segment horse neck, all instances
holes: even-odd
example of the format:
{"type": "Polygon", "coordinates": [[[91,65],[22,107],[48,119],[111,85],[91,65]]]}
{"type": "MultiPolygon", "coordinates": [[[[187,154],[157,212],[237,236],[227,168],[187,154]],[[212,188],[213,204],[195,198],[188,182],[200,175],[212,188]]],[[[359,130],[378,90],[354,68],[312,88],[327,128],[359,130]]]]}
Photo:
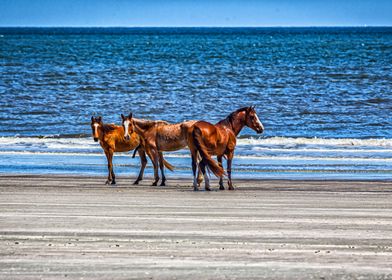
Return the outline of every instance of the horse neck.
{"type": "Polygon", "coordinates": [[[237,136],[243,128],[245,125],[245,117],[240,115],[241,112],[238,113],[234,115],[230,114],[227,118],[219,122],[217,125],[226,126],[224,127],[228,128],[233,131],[233,133],[237,136]]]}
{"type": "Polygon", "coordinates": [[[115,134],[116,131],[118,131],[119,126],[112,124],[104,124],[98,128],[99,139],[103,139],[106,135],[111,135],[115,134]]]}
{"type": "Polygon", "coordinates": [[[149,121],[133,118],[132,121],[133,119],[134,128],[136,133],[139,134],[143,135],[146,131],[152,127],[155,123],[151,121],[149,121]]]}
{"type": "Polygon", "coordinates": [[[133,118],[133,122],[135,129],[135,130],[138,134],[143,133],[159,125],[169,125],[169,123],[161,120],[155,121],[146,120],[133,118]]]}

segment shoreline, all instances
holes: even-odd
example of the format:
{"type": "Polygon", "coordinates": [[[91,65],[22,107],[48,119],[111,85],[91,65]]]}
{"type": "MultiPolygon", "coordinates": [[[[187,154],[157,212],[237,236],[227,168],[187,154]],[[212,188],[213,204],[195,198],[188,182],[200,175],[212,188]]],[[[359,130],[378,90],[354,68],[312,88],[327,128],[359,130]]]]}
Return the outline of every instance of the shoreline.
{"type": "MultiPolygon", "coordinates": [[[[313,179],[307,178],[304,179],[296,177],[291,179],[269,178],[241,178],[243,177],[237,179],[233,177],[233,181],[257,182],[260,181],[303,181],[307,182],[318,181],[322,182],[326,181],[347,182],[356,182],[360,181],[369,182],[392,182],[392,178],[390,179],[333,179],[329,178],[321,179],[317,178],[313,179]]],[[[70,173],[58,173],[48,174],[26,173],[0,173],[0,178],[13,178],[17,177],[24,178],[22,177],[43,178],[69,177],[72,178],[106,178],[107,174],[103,173],[102,175],[83,173],[78,174],[70,173]]],[[[173,176],[167,177],[167,180],[184,181],[193,181],[192,176],[180,176],[173,176]]],[[[132,180],[135,176],[124,175],[120,175],[115,177],[116,179],[127,180],[132,180]]],[[[148,181],[154,178],[149,174],[142,180],[148,181]]],[[[210,175],[210,181],[219,180],[214,175],[210,175]]]]}
{"type": "MultiPolygon", "coordinates": [[[[151,186],[153,178],[148,176],[137,185],[133,184],[135,177],[127,176],[120,176],[116,177],[117,185],[105,185],[106,176],[56,175],[4,175],[0,174],[0,192],[2,187],[33,188],[53,188],[86,189],[121,190],[136,190],[152,192],[163,192],[167,191],[188,192],[193,192],[193,180],[190,178],[168,178],[166,182],[166,186],[151,186]]],[[[266,180],[252,179],[233,179],[234,191],[227,190],[227,179],[224,180],[225,190],[219,190],[218,179],[214,178],[210,180],[211,191],[219,193],[254,192],[261,194],[264,191],[271,191],[278,192],[282,191],[305,192],[350,192],[354,193],[359,192],[379,192],[392,193],[392,180],[304,180],[264,179],[266,180]]],[[[199,187],[199,192],[205,192],[204,187],[204,182],[199,187]]]]}
{"type": "MultiPolygon", "coordinates": [[[[36,180],[59,180],[63,179],[68,181],[75,180],[74,186],[77,187],[78,183],[84,180],[86,180],[96,186],[119,187],[127,187],[131,188],[144,187],[154,187],[150,185],[154,179],[153,177],[148,175],[137,185],[133,185],[133,181],[137,178],[134,176],[116,176],[116,185],[105,185],[107,175],[71,174],[31,174],[27,173],[17,174],[4,174],[0,173],[0,183],[3,182],[14,179],[19,179],[27,180],[31,179],[36,180]]],[[[306,178],[294,178],[290,179],[270,178],[261,179],[257,178],[233,178],[234,185],[243,186],[250,188],[256,188],[260,185],[273,184],[273,185],[284,184],[282,185],[292,184],[296,185],[301,184],[305,185],[320,184],[324,184],[327,186],[335,184],[344,184],[350,187],[356,184],[383,185],[392,186],[392,179],[341,179],[327,178],[323,179],[317,178],[312,179],[306,178]]],[[[166,186],[156,186],[157,189],[161,188],[177,186],[192,186],[193,180],[191,176],[176,176],[172,177],[167,177],[166,186]]],[[[212,175],[210,178],[211,186],[213,187],[218,185],[218,179],[212,175]]],[[[224,178],[224,183],[227,187],[227,178],[224,178]]],[[[200,188],[202,189],[205,183],[202,183],[200,188]]]]}

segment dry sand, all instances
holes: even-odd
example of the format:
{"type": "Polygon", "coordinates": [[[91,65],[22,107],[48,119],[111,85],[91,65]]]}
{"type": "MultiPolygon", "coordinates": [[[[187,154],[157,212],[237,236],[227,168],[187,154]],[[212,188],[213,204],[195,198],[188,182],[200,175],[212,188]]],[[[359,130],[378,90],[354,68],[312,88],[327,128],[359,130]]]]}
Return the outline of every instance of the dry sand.
{"type": "Polygon", "coordinates": [[[0,279],[152,279],[253,279],[257,278],[294,279],[392,279],[392,182],[286,181],[235,181],[237,189],[232,191],[192,192],[191,180],[168,180],[169,187],[150,187],[151,180],[147,180],[137,187],[131,185],[131,178],[118,178],[118,187],[104,186],[104,177],[40,176],[0,176],[0,279]]]}

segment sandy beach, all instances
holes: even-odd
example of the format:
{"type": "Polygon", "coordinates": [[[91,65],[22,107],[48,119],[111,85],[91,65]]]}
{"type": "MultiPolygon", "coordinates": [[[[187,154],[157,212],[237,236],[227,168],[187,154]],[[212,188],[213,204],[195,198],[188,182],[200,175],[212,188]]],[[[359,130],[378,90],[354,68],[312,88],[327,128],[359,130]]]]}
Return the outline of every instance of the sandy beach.
{"type": "Polygon", "coordinates": [[[392,279],[392,182],[334,181],[235,181],[236,191],[192,192],[191,180],[169,179],[167,187],[151,187],[148,179],[138,186],[131,185],[132,178],[119,177],[117,187],[105,186],[103,177],[41,176],[0,176],[0,279],[7,279],[185,279],[253,279],[257,278],[296,279],[392,279]]]}

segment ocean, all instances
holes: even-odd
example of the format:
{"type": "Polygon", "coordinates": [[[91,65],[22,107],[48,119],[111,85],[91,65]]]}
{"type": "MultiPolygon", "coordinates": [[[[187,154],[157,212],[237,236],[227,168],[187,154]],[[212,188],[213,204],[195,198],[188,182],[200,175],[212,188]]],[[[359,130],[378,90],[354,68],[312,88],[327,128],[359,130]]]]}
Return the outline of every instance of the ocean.
{"type": "MultiPolygon", "coordinates": [[[[391,180],[392,173],[392,27],[344,27],[338,28],[0,28],[0,174],[58,174],[107,175],[106,160],[101,148],[91,137],[90,119],[92,115],[102,115],[105,122],[120,124],[120,114],[133,113],[135,117],[176,122],[193,119],[217,122],[239,107],[254,105],[266,132],[261,136],[246,127],[240,134],[233,164],[233,178],[278,179],[332,179],[391,180]]],[[[182,150],[165,154],[169,162],[176,166],[176,171],[167,173],[168,179],[176,177],[191,177],[189,151],[182,150]]],[[[115,155],[115,174],[136,176],[140,159],[131,159],[129,152],[115,155]]],[[[146,174],[151,177],[152,169],[150,162],[146,174]]]]}

